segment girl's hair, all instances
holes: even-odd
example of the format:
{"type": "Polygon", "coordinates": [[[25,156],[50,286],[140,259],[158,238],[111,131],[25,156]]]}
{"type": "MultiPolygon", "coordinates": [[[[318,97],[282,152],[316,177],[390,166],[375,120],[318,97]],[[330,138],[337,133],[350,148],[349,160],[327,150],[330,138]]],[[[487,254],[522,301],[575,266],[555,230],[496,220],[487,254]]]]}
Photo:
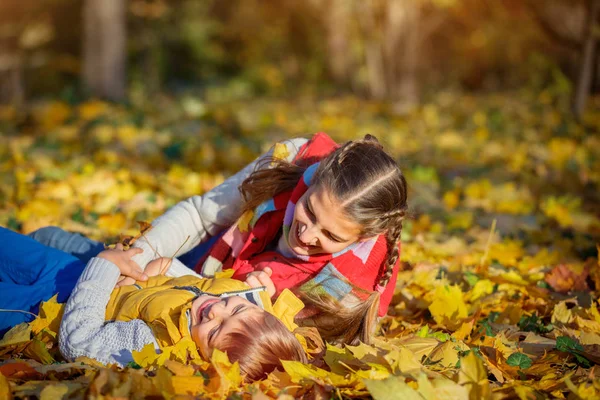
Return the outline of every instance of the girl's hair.
{"type": "MultiPolygon", "coordinates": [[[[324,189],[333,199],[337,200],[347,218],[361,226],[361,237],[365,238],[385,234],[387,246],[386,261],[378,277],[377,285],[384,288],[392,277],[393,269],[399,258],[398,244],[400,240],[403,220],[407,211],[407,183],[395,160],[386,152],[374,136],[366,135],[363,139],[347,142],[323,159],[316,171],[311,185],[324,189]]],[[[380,297],[374,295],[364,304],[349,307],[323,295],[317,297],[303,298],[318,315],[312,317],[314,324],[324,337],[337,338],[333,341],[354,342],[369,339],[376,320],[375,305],[380,297]],[[344,329],[348,329],[348,333],[344,333],[344,329]]],[[[244,211],[251,210],[277,194],[294,189],[305,169],[306,165],[296,165],[283,160],[270,158],[263,161],[251,175],[241,184],[239,189],[245,201],[244,211]]]]}
{"type": "MultiPolygon", "coordinates": [[[[385,287],[392,276],[393,268],[399,258],[398,245],[402,228],[402,223],[407,211],[407,183],[395,160],[386,152],[374,136],[366,135],[363,139],[347,142],[322,160],[314,175],[312,185],[317,185],[326,190],[328,194],[338,201],[349,219],[362,227],[361,236],[368,237],[385,233],[387,248],[385,268],[380,274],[378,284],[385,287]]],[[[296,165],[280,159],[267,158],[262,161],[251,175],[240,185],[239,189],[245,201],[244,211],[252,210],[265,201],[280,193],[291,190],[295,187],[307,166],[296,165]]]]}
{"type": "Polygon", "coordinates": [[[399,257],[398,245],[402,228],[402,223],[407,211],[407,183],[395,160],[387,154],[374,136],[366,135],[363,139],[346,143],[339,148],[321,162],[314,175],[312,185],[317,185],[325,190],[330,196],[339,201],[342,208],[348,219],[360,225],[362,237],[370,237],[385,233],[387,248],[385,268],[380,274],[378,285],[386,286],[392,275],[393,268],[399,257]]]}
{"type": "Polygon", "coordinates": [[[308,362],[306,354],[302,346],[293,333],[289,331],[281,321],[271,314],[265,311],[258,317],[242,321],[242,326],[240,330],[231,333],[219,344],[219,350],[226,352],[231,362],[238,361],[241,372],[245,379],[251,381],[263,378],[277,367],[282,367],[281,360],[290,360],[304,363],[308,362]]]}
{"type": "Polygon", "coordinates": [[[375,330],[379,305],[380,293],[374,292],[365,300],[360,301],[352,305],[343,305],[331,295],[298,293],[300,297],[305,304],[307,312],[306,317],[299,315],[295,321],[303,327],[315,327],[325,341],[334,344],[345,344],[358,345],[360,341],[370,345],[375,330]]]}

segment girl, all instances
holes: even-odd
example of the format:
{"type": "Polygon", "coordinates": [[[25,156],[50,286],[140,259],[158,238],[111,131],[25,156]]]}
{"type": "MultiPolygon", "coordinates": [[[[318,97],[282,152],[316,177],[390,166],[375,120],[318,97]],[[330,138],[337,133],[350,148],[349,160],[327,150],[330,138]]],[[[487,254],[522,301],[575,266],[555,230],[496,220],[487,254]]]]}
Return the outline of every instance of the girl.
{"type": "MultiPolygon", "coordinates": [[[[131,286],[123,286],[112,290],[121,274],[138,277],[130,267],[130,258],[141,249],[122,250],[122,246],[116,249],[103,251],[85,266],[73,256],[44,246],[25,236],[0,228],[0,239],[3,244],[0,254],[0,283],[3,295],[0,300],[0,330],[22,321],[26,315],[20,311],[35,312],[34,304],[40,300],[48,300],[57,290],[60,301],[68,297],[60,327],[59,344],[61,352],[66,359],[72,360],[79,356],[91,357],[103,363],[124,365],[133,360],[131,354],[132,350],[140,350],[150,342],[159,350],[188,338],[198,349],[188,349],[188,357],[209,359],[214,348],[227,352],[231,361],[238,361],[243,374],[250,380],[258,379],[281,365],[280,358],[308,362],[303,348],[283,322],[271,314],[278,310],[282,318],[289,321],[303,305],[290,291],[282,295],[274,306],[263,288],[253,289],[244,283],[233,279],[202,279],[190,275],[177,278],[155,276],[131,286]]],[[[154,269],[165,260],[159,259],[148,264],[148,269],[154,269]]]]}
{"type": "MultiPolygon", "coordinates": [[[[407,209],[407,192],[406,181],[397,164],[372,135],[339,146],[325,134],[319,132],[310,139],[294,139],[275,146],[279,157],[274,157],[274,149],[203,196],[194,196],[177,204],[153,222],[153,229],[133,245],[144,250],[132,259],[143,268],[158,255],[173,255],[184,242],[182,252],[188,252],[199,244],[203,244],[187,255],[186,261],[200,276],[213,276],[215,272],[232,268],[236,279],[254,279],[267,265],[274,271],[271,277],[278,295],[284,288],[291,288],[308,306],[296,319],[300,325],[316,326],[325,340],[341,343],[369,342],[377,315],[385,315],[394,291],[397,272],[402,221],[407,209]],[[205,253],[198,261],[190,259],[199,253],[205,253]]],[[[35,237],[46,243],[65,244],[73,238],[55,230],[37,232],[35,237]]],[[[168,274],[190,273],[181,262],[174,260],[168,274]]]]}

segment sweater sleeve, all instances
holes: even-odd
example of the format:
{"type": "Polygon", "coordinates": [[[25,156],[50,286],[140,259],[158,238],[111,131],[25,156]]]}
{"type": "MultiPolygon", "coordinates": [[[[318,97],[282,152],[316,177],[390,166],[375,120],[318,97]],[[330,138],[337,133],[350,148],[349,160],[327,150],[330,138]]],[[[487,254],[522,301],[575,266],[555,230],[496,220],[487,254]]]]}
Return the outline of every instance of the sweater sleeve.
{"type": "Polygon", "coordinates": [[[142,320],[134,320],[126,322],[105,322],[106,307],[112,291],[118,279],[120,273],[118,268],[110,262],[101,258],[92,258],[81,275],[66,305],[60,328],[59,339],[60,350],[64,357],[71,361],[80,356],[84,356],[95,359],[105,364],[115,363],[122,366],[132,360],[132,350],[140,350],[147,344],[152,343],[158,346],[150,328],[142,320]]]}
{"type": "MultiPolygon", "coordinates": [[[[203,195],[193,196],[178,203],[152,222],[153,228],[145,234],[143,240],[137,240],[133,246],[144,249],[142,254],[135,255],[132,259],[143,268],[152,260],[160,256],[170,257],[181,247],[178,254],[183,254],[232,225],[241,215],[243,200],[238,188],[243,181],[251,174],[262,160],[272,155],[273,148],[266,153],[218,186],[203,195]]],[[[301,148],[308,140],[303,137],[284,141],[289,153],[286,159],[292,161],[301,148]]],[[[167,274],[171,276],[179,276],[190,270],[179,263],[174,263],[167,274]]]]}

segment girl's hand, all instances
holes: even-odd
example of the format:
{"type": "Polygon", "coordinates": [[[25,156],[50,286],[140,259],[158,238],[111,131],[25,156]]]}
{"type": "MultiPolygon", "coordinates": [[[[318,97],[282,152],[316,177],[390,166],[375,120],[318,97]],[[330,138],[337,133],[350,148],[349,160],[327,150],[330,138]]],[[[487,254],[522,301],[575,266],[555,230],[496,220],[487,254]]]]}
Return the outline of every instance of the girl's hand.
{"type": "Polygon", "coordinates": [[[276,289],[274,284],[270,277],[272,274],[272,270],[270,267],[266,267],[261,271],[256,271],[249,273],[246,277],[245,283],[253,288],[265,286],[268,294],[271,298],[276,294],[276,289]]]}
{"type": "Polygon", "coordinates": [[[117,244],[115,249],[108,249],[101,252],[97,257],[105,259],[116,265],[119,269],[122,275],[141,281],[145,281],[149,278],[142,270],[136,262],[130,259],[135,255],[142,253],[144,250],[137,248],[131,248],[128,250],[123,250],[123,244],[117,244]]]}

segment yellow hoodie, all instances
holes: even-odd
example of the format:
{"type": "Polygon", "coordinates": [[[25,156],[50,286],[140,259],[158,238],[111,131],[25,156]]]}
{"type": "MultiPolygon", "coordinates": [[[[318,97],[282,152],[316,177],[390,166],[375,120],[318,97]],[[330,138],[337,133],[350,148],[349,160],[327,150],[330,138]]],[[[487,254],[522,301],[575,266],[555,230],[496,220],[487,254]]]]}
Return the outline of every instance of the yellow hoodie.
{"type": "Polygon", "coordinates": [[[292,292],[286,289],[273,305],[267,292],[259,289],[253,289],[243,282],[228,278],[199,278],[192,276],[184,276],[176,278],[161,276],[155,276],[144,282],[138,282],[134,285],[117,288],[112,292],[106,311],[105,317],[107,321],[129,321],[135,319],[141,319],[151,328],[160,347],[170,346],[175,344],[185,337],[190,337],[188,311],[191,307],[192,300],[196,298],[199,292],[226,297],[233,295],[240,295],[246,298],[250,298],[260,307],[279,318],[292,332],[295,328],[294,317],[305,306],[292,292]]]}

